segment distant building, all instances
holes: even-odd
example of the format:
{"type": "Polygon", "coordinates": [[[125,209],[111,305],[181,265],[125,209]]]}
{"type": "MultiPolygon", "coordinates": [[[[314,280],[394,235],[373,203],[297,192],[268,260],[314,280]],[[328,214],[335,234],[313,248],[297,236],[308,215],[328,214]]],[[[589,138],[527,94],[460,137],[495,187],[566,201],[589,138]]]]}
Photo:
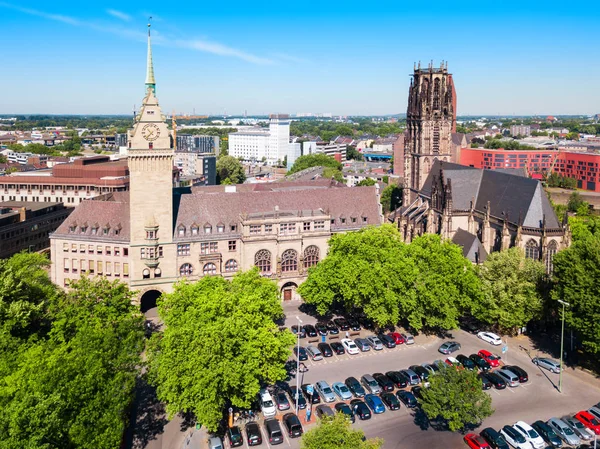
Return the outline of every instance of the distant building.
{"type": "Polygon", "coordinates": [[[123,147],[127,147],[127,134],[125,133],[119,133],[115,134],[115,146],[119,148],[123,147]]]}
{"type": "Polygon", "coordinates": [[[324,142],[311,141],[309,142],[303,142],[302,155],[315,154],[324,154],[328,156],[332,157],[340,162],[344,162],[347,160],[346,155],[347,149],[347,145],[343,144],[336,144],[324,142]]]}
{"type": "Polygon", "coordinates": [[[512,125],[510,129],[511,135],[514,136],[520,136],[529,137],[531,134],[531,129],[530,125],[512,125]]]}
{"type": "Polygon", "coordinates": [[[7,258],[23,250],[39,251],[50,247],[49,234],[57,229],[73,210],[72,208],[65,208],[62,203],[45,203],[12,201],[10,202],[0,202],[0,258],[7,258]]]}
{"type": "Polygon", "coordinates": [[[216,185],[216,156],[212,153],[205,153],[197,151],[181,151],[177,150],[174,154],[174,165],[179,170],[181,177],[191,179],[195,185],[216,185]]]}
{"type": "Polygon", "coordinates": [[[270,114],[269,129],[259,129],[247,131],[241,131],[229,134],[229,155],[240,158],[246,161],[260,161],[265,160],[268,165],[275,165],[282,161],[289,152],[290,132],[290,124],[289,115],[285,114],[270,114]]]}
{"type": "Polygon", "coordinates": [[[220,145],[219,136],[200,135],[182,134],[178,133],[176,139],[176,151],[193,151],[197,153],[212,153],[218,156],[219,155],[220,145]]]}
{"type": "Polygon", "coordinates": [[[17,163],[21,165],[30,165],[35,163],[40,164],[45,164],[48,159],[48,155],[39,154],[24,152],[17,152],[7,149],[8,150],[3,150],[0,154],[4,155],[9,163],[17,163]]]}

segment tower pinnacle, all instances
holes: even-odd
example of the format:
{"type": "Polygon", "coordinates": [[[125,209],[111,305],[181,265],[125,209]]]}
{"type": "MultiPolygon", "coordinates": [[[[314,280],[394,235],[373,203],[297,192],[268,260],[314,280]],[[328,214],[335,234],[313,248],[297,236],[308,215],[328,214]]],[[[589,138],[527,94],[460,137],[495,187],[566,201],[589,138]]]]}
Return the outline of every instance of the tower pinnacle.
{"type": "Polygon", "coordinates": [[[152,90],[155,94],[155,83],[156,85],[154,74],[152,55],[151,40],[151,26],[150,21],[152,18],[150,16],[148,26],[148,38],[147,61],[147,69],[145,85],[147,91],[150,87],[152,90]]]}

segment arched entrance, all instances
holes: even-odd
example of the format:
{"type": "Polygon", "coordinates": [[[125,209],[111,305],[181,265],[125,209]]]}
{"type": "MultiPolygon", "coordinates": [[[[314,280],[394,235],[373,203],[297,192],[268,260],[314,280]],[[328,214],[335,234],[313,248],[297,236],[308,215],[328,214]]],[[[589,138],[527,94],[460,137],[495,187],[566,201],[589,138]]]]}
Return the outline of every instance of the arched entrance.
{"type": "Polygon", "coordinates": [[[293,282],[286,282],[281,289],[282,295],[284,301],[288,301],[294,299],[296,294],[297,284],[293,282]]]}
{"type": "Polygon", "coordinates": [[[160,290],[151,289],[144,292],[140,298],[140,308],[141,312],[145,314],[149,319],[158,315],[156,310],[157,304],[157,300],[162,294],[160,290]]]}

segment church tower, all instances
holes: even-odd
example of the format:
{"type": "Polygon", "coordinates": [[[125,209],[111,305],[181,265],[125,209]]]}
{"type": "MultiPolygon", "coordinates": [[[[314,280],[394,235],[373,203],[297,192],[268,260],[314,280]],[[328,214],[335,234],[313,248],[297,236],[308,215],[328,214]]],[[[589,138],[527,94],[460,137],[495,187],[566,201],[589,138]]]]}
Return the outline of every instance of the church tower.
{"type": "Polygon", "coordinates": [[[136,286],[136,281],[164,277],[168,278],[176,274],[168,272],[174,269],[160,264],[164,252],[172,250],[173,230],[173,152],[169,131],[157,99],[152,56],[150,25],[148,23],[148,40],[147,69],[145,86],[146,92],[140,109],[136,116],[133,128],[128,132],[128,161],[130,176],[130,239],[132,262],[132,286],[136,286]]]}
{"type": "Polygon", "coordinates": [[[436,159],[449,162],[452,156],[452,134],[456,129],[456,96],[452,76],[447,69],[447,64],[442,63],[439,68],[434,68],[432,63],[427,69],[422,69],[420,63],[414,70],[409,91],[407,114],[407,132],[404,156],[404,203],[405,207],[415,198],[415,194],[421,189],[436,159]]]}

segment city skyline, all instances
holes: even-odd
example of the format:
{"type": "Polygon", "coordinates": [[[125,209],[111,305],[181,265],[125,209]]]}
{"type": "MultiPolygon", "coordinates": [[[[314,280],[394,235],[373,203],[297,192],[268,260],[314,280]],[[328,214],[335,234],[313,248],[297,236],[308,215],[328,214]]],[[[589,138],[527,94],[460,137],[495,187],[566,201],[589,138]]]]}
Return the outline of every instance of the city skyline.
{"type": "MultiPolygon", "coordinates": [[[[552,11],[510,1],[501,11],[474,4],[462,4],[450,10],[441,2],[428,4],[428,10],[416,5],[378,4],[377,10],[362,11],[358,4],[321,5],[314,11],[311,4],[294,5],[294,12],[284,6],[250,5],[234,2],[225,6],[204,5],[202,11],[191,5],[179,5],[175,12],[160,4],[133,2],[116,7],[92,3],[74,8],[72,2],[58,1],[50,8],[41,2],[13,3],[0,1],[5,21],[0,37],[13,44],[3,52],[10,62],[0,76],[5,86],[0,114],[127,114],[136,102],[144,80],[145,24],[152,15],[157,94],[166,113],[174,110],[200,114],[263,115],[272,112],[330,112],[336,115],[383,115],[404,113],[413,64],[420,60],[422,65],[447,61],[456,81],[459,115],[573,115],[598,113],[600,95],[590,74],[597,72],[600,64],[595,58],[585,62],[585,70],[574,70],[561,61],[576,47],[580,54],[593,54],[594,11],[582,18],[573,13],[552,11]],[[547,32],[560,26],[562,40],[550,43],[547,32]]],[[[600,12],[599,5],[587,5],[591,9],[600,12]]]]}

